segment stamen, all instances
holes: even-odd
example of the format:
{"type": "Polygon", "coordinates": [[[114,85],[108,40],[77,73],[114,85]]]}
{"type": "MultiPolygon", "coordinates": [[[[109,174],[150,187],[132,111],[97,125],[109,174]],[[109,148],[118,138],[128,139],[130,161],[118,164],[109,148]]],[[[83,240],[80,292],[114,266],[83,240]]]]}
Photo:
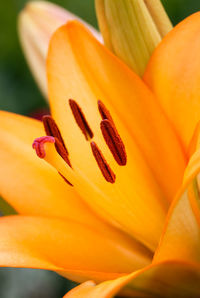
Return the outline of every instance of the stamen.
{"type": "Polygon", "coordinates": [[[127,161],[127,157],[124,144],[123,143],[114,125],[111,121],[106,119],[107,120],[102,120],[100,125],[103,136],[114,158],[119,165],[122,166],[126,165],[127,161]]]}
{"type": "Polygon", "coordinates": [[[45,115],[47,116],[43,116],[42,120],[43,122],[44,128],[47,135],[47,136],[51,136],[56,138],[61,142],[67,153],[68,153],[67,149],[65,145],[59,129],[55,121],[50,115],[45,115]]]}
{"type": "Polygon", "coordinates": [[[69,154],[67,149],[65,145],[59,129],[56,123],[52,117],[48,115],[47,115],[43,117],[43,123],[45,130],[46,134],[55,138],[55,146],[58,153],[66,162],[71,168],[71,164],[68,156],[69,154]]]}
{"type": "Polygon", "coordinates": [[[91,142],[91,146],[93,154],[98,165],[103,175],[107,182],[114,183],[116,179],[116,176],[106,161],[102,153],[98,147],[95,142],[91,142]]]}
{"type": "Polygon", "coordinates": [[[124,145],[116,128],[113,120],[110,113],[103,103],[99,100],[98,101],[98,108],[100,113],[103,120],[101,122],[101,130],[105,140],[113,156],[118,164],[122,166],[127,164],[127,157],[124,145]]]}
{"type": "Polygon", "coordinates": [[[69,99],[69,104],[72,111],[72,112],[77,124],[81,130],[84,135],[87,141],[88,140],[93,138],[93,136],[94,136],[92,131],[81,109],[78,105],[73,99],[69,99]]]}
{"type": "Polygon", "coordinates": [[[67,184],[73,187],[73,183],[72,185],[60,172],[58,172],[59,174],[64,180],[67,184]]]}
{"type": "Polygon", "coordinates": [[[98,108],[102,118],[104,121],[105,119],[109,120],[114,123],[110,113],[103,103],[101,102],[103,101],[98,100],[98,108]]]}
{"type": "Polygon", "coordinates": [[[44,158],[46,155],[45,149],[44,147],[45,143],[49,142],[50,143],[55,143],[55,138],[50,136],[42,136],[44,137],[40,137],[36,139],[35,139],[32,145],[33,149],[35,149],[36,153],[39,158],[44,158]]]}
{"type": "Polygon", "coordinates": [[[68,153],[66,149],[60,141],[56,138],[55,139],[55,146],[58,153],[70,167],[72,167],[68,156],[68,153]]]}

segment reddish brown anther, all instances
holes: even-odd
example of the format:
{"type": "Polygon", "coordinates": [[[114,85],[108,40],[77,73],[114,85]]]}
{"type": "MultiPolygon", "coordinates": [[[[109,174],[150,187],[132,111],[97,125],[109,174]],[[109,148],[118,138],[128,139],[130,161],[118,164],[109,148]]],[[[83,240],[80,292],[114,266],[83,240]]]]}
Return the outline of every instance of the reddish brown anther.
{"type": "Polygon", "coordinates": [[[55,146],[58,153],[65,161],[71,168],[71,164],[68,156],[69,154],[67,149],[65,145],[59,129],[56,123],[52,117],[48,115],[47,115],[43,117],[43,123],[46,134],[55,138],[55,146]]]}
{"type": "Polygon", "coordinates": [[[102,120],[100,125],[102,133],[107,144],[114,158],[119,165],[122,166],[126,165],[127,161],[127,157],[124,144],[123,143],[112,121],[105,119],[107,120],[102,120]]]}
{"type": "Polygon", "coordinates": [[[60,141],[56,138],[55,139],[55,146],[58,153],[69,166],[72,167],[68,156],[68,151],[67,153],[66,149],[60,141]]]}
{"type": "Polygon", "coordinates": [[[67,152],[68,153],[67,149],[65,145],[59,129],[55,121],[50,115],[45,115],[47,116],[43,116],[42,120],[43,122],[44,128],[47,135],[48,136],[52,136],[56,138],[60,141],[67,152]]]}
{"type": "Polygon", "coordinates": [[[98,100],[98,108],[100,113],[103,120],[107,119],[111,121],[112,123],[113,121],[113,120],[110,113],[103,103],[101,102],[103,101],[98,100]]]}
{"type": "Polygon", "coordinates": [[[69,104],[72,111],[72,112],[77,124],[81,130],[84,135],[87,141],[88,140],[92,138],[93,138],[93,133],[85,117],[85,116],[82,111],[78,104],[72,99],[69,99],[69,104]]]}
{"type": "Polygon", "coordinates": [[[45,149],[44,147],[45,143],[55,143],[55,138],[50,136],[45,136],[37,138],[36,138],[33,143],[32,146],[34,150],[35,148],[36,153],[39,158],[45,158],[46,154],[45,149]]]}
{"type": "Polygon", "coordinates": [[[107,182],[114,183],[116,179],[116,176],[108,164],[99,148],[98,147],[95,142],[91,142],[91,146],[93,154],[98,165],[103,175],[107,182]]]}
{"type": "Polygon", "coordinates": [[[59,174],[67,184],[73,187],[73,183],[72,185],[60,172],[58,172],[59,174]]]}

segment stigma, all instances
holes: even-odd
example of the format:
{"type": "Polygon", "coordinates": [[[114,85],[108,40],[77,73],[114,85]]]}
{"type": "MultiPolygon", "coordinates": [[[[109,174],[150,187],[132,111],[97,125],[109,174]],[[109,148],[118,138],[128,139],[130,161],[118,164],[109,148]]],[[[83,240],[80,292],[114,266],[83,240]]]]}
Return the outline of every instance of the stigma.
{"type": "Polygon", "coordinates": [[[34,150],[35,148],[36,153],[39,158],[44,159],[46,155],[45,146],[46,143],[55,143],[55,138],[51,136],[44,136],[42,137],[36,138],[33,143],[32,146],[34,150]]]}

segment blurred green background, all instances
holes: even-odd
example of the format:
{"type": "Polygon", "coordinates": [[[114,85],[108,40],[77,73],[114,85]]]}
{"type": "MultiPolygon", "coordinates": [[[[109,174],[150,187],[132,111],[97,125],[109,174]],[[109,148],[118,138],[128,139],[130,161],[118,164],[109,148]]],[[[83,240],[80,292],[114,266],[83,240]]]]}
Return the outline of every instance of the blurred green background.
{"type": "MultiPolygon", "coordinates": [[[[0,109],[6,110],[27,115],[45,106],[45,102],[34,81],[28,68],[19,44],[17,33],[17,16],[19,12],[23,7],[27,1],[25,0],[0,0],[0,90],[0,109]]],[[[62,297],[74,284],[66,280],[52,272],[48,272],[40,270],[14,269],[0,269],[0,298],[53,298],[62,297]]],[[[200,10],[200,0],[163,0],[164,5],[174,25],[193,12],[200,10]]],[[[97,25],[94,8],[94,0],[56,0],[51,2],[58,4],[75,13],[96,27],[97,25]]]]}

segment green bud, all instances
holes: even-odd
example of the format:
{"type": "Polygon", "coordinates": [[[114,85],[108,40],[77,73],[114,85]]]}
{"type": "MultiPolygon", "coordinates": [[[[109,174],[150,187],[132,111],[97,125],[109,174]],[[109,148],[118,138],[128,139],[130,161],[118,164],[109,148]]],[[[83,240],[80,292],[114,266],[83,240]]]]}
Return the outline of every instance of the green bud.
{"type": "Polygon", "coordinates": [[[172,28],[171,23],[160,1],[161,0],[96,0],[96,10],[100,29],[103,36],[105,45],[139,75],[142,76],[144,72],[151,55],[155,48],[162,39],[172,28]]]}

